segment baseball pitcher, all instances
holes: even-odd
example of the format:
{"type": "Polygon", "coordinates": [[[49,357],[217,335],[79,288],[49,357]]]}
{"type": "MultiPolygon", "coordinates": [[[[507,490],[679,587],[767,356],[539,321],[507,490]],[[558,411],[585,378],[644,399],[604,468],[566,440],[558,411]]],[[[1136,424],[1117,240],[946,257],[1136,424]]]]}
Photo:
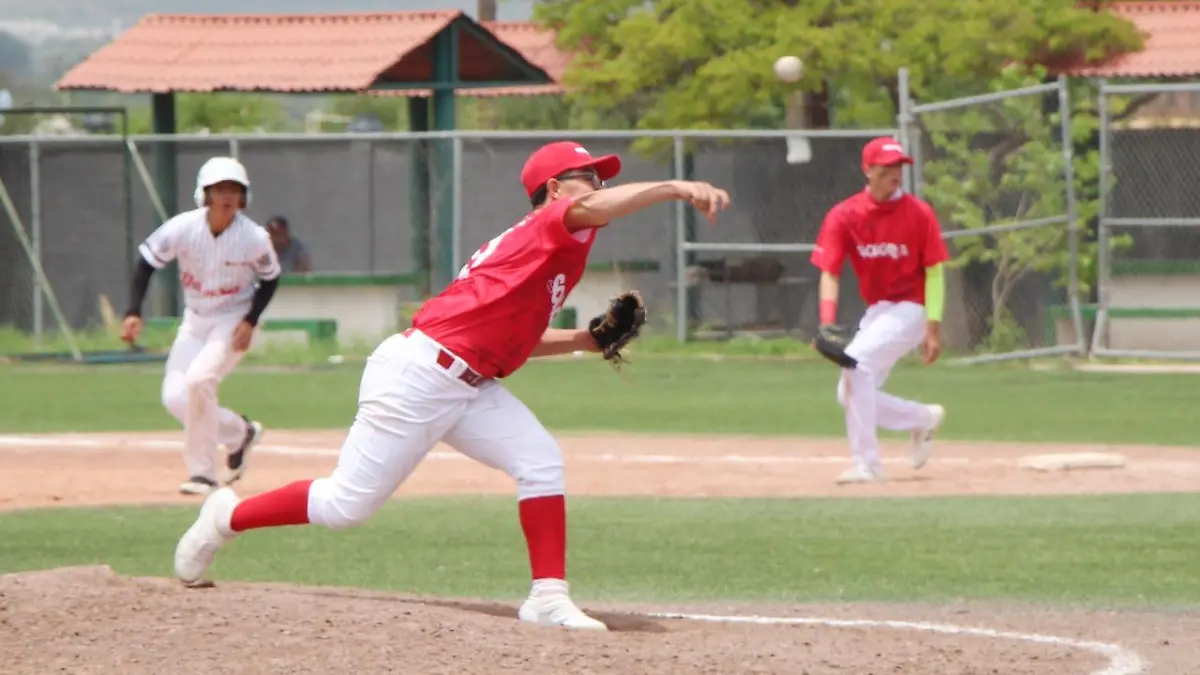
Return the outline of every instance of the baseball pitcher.
{"type": "Polygon", "coordinates": [[[305,524],[344,528],[362,523],[384,504],[439,441],[488,466],[504,471],[516,482],[519,520],[527,543],[532,579],[531,592],[517,614],[525,622],[604,631],[607,627],[578,608],[570,598],[566,578],[566,514],[563,458],[558,444],[530,410],[498,382],[535,357],[591,350],[617,363],[623,346],[636,336],[645,319],[645,307],[636,291],[617,296],[606,312],[578,330],[551,328],[553,319],[581,277],[597,233],[614,220],[666,201],[687,201],[713,220],[729,204],[728,194],[705,183],[672,181],[605,187],[622,167],[618,155],[594,157],[576,142],[556,142],[541,147],[528,158],[520,177],[533,211],[479,249],[446,289],[423,305],[407,331],[385,339],[368,359],[360,384],[357,415],[345,439],[335,470],[327,477],[297,482],[241,501],[229,487],[209,495],[196,520],[178,542],[174,562],[176,576],[186,584],[199,581],[222,546],[247,530],[305,524]]]}

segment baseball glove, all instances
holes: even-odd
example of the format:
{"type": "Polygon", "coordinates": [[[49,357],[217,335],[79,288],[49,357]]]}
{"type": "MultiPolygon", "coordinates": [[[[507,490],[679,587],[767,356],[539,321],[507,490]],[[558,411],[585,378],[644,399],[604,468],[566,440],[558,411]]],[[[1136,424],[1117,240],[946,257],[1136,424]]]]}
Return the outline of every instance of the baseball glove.
{"type": "Polygon", "coordinates": [[[608,309],[604,314],[593,317],[588,323],[588,330],[602,350],[603,358],[618,365],[625,359],[620,350],[639,335],[642,326],[646,320],[646,310],[640,294],[634,289],[623,293],[611,299],[608,309]]]}
{"type": "Polygon", "coordinates": [[[845,349],[849,341],[844,327],[832,324],[819,326],[817,334],[813,341],[814,348],[825,358],[843,368],[852,369],[856,368],[857,362],[854,358],[845,353],[845,349]]]}

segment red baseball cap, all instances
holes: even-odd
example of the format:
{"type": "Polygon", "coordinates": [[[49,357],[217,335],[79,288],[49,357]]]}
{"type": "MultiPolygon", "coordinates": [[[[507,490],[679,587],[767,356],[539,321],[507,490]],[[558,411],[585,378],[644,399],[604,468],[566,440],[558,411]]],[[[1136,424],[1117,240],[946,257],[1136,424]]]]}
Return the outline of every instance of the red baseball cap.
{"type": "Polygon", "coordinates": [[[862,161],[864,165],[869,166],[875,165],[912,164],[913,160],[904,150],[899,141],[891,137],[880,137],[872,140],[863,148],[862,161]]]}
{"type": "Polygon", "coordinates": [[[609,155],[594,157],[581,145],[572,141],[561,141],[547,144],[534,151],[527,160],[521,172],[521,182],[530,197],[550,179],[572,170],[594,168],[600,180],[608,180],[616,176],[621,170],[621,161],[618,155],[609,155]]]}

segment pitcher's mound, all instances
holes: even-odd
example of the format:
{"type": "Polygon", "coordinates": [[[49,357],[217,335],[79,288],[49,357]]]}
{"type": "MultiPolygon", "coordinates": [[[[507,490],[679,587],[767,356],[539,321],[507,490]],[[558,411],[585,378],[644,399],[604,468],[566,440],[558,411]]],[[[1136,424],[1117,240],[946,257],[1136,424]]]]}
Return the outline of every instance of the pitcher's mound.
{"type": "Polygon", "coordinates": [[[85,567],[0,576],[0,645],[6,675],[29,675],[56,672],[189,675],[291,673],[374,673],[563,675],[573,673],[636,675],[702,673],[809,673],[985,673],[1083,675],[1105,667],[1102,656],[1069,646],[899,630],[876,626],[718,624],[674,619],[655,619],[634,612],[585,610],[609,624],[613,632],[572,631],[517,622],[515,605],[482,601],[418,598],[345,589],[217,582],[213,589],[189,590],[173,580],[121,577],[106,567],[85,567]]]}

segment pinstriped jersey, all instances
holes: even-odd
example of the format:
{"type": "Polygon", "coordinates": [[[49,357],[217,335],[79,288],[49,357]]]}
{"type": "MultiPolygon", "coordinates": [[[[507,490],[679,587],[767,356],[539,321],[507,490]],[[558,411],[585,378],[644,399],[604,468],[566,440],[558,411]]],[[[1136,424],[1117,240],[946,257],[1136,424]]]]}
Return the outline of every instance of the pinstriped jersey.
{"type": "Polygon", "coordinates": [[[159,270],[173,260],[177,260],[186,308],[196,314],[205,315],[248,312],[259,279],[268,280],[277,278],[281,272],[278,258],[266,230],[240,212],[236,214],[233,223],[220,234],[214,236],[207,222],[207,207],[181,213],[165,222],[139,245],[139,254],[153,267],[159,270]]]}

